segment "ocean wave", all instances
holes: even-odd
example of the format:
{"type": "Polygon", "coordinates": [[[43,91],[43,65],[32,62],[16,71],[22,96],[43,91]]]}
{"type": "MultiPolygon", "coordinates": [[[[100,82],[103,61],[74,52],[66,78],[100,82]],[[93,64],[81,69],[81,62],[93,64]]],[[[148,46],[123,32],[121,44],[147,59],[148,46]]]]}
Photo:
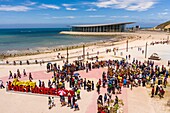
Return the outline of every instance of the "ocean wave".
{"type": "Polygon", "coordinates": [[[21,51],[17,50],[7,50],[6,53],[11,54],[15,53],[19,53],[21,51]]]}

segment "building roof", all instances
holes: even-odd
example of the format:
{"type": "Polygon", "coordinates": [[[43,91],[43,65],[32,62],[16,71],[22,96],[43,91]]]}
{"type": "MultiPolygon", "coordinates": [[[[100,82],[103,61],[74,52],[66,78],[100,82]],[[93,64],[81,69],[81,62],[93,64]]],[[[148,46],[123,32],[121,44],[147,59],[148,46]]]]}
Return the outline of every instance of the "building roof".
{"type": "Polygon", "coordinates": [[[72,27],[89,27],[102,26],[115,25],[120,25],[124,24],[122,25],[127,24],[132,24],[136,22],[124,22],[122,23],[117,23],[103,24],[98,24],[84,25],[72,25],[72,27]]]}

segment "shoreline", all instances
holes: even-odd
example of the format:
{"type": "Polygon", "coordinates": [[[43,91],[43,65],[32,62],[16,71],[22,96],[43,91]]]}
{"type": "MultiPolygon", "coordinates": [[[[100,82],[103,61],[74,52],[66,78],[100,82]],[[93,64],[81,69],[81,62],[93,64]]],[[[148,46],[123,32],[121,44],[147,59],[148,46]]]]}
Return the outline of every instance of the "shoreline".
{"type": "Polygon", "coordinates": [[[36,47],[40,49],[36,49],[22,50],[13,50],[16,52],[10,53],[1,53],[0,56],[0,60],[2,61],[8,58],[11,58],[25,56],[36,55],[45,54],[57,52],[64,51],[68,48],[70,50],[82,48],[83,45],[87,46],[85,47],[94,46],[98,46],[105,45],[103,46],[109,45],[105,43],[110,43],[108,44],[112,43],[112,45],[117,43],[118,45],[119,41],[121,43],[128,38],[128,39],[132,39],[136,37],[136,36],[130,34],[126,36],[124,35],[120,35],[106,40],[102,40],[88,43],[83,43],[71,45],[67,45],[52,47],[36,47]]]}

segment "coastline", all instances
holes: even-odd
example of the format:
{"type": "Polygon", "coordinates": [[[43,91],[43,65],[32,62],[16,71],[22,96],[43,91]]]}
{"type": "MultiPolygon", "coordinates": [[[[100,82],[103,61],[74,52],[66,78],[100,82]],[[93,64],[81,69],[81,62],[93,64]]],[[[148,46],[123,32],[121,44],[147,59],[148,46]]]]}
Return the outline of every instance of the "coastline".
{"type": "MultiPolygon", "coordinates": [[[[35,64],[36,59],[39,63],[43,61],[46,62],[65,61],[67,56],[66,52],[67,46],[69,50],[69,59],[72,59],[77,60],[78,57],[82,57],[83,53],[83,45],[85,45],[86,52],[89,52],[89,55],[97,55],[98,50],[102,54],[106,52],[106,49],[110,49],[111,51],[115,48],[120,50],[118,51],[122,51],[126,50],[126,43],[128,39],[129,45],[129,50],[130,50],[140,47],[138,48],[142,48],[144,50],[146,42],[147,42],[150,49],[148,51],[148,57],[154,52],[159,54],[162,58],[161,62],[167,62],[168,58],[168,54],[164,54],[160,52],[163,50],[165,50],[167,51],[165,45],[158,45],[158,49],[156,49],[155,51],[154,46],[150,45],[152,42],[157,41],[165,41],[167,38],[168,34],[164,32],[155,32],[143,31],[139,31],[132,35],[120,35],[118,38],[118,36],[111,39],[104,40],[96,42],[86,43],[82,43],[75,45],[71,45],[56,47],[47,48],[39,49],[38,53],[37,50],[35,53],[31,51],[26,51],[22,52],[21,50],[21,54],[13,54],[10,56],[0,56],[4,58],[0,60],[0,65],[9,65],[13,65],[13,61],[17,61],[16,62],[18,66],[20,61],[22,61],[23,64],[26,64],[26,61],[29,60],[30,64],[35,64]],[[63,58],[57,58],[57,55],[60,54],[60,57],[62,56],[63,58]],[[6,60],[7,61],[11,62],[9,64],[6,64],[6,60]],[[159,51],[157,50],[160,49],[159,51]]],[[[123,51],[123,55],[121,55],[121,53],[115,55],[118,56],[124,56],[125,53],[123,51]]],[[[133,52],[130,54],[135,54],[133,55],[137,56],[139,55],[133,52]]],[[[170,46],[168,45],[167,45],[168,48],[170,46]]],[[[144,59],[147,60],[147,58],[144,59]]],[[[85,54],[87,57],[86,53],[85,54]]]]}
{"type": "Polygon", "coordinates": [[[4,53],[1,53],[0,56],[0,60],[2,61],[6,59],[7,58],[12,58],[16,57],[25,56],[35,55],[44,54],[56,52],[65,51],[67,48],[67,46],[69,50],[78,49],[78,48],[82,48],[83,45],[87,46],[85,47],[94,46],[99,46],[104,45],[104,46],[108,45],[112,44],[110,45],[121,43],[125,40],[130,39],[136,38],[134,37],[136,36],[132,36],[130,33],[128,36],[122,35],[117,35],[117,36],[106,40],[102,40],[89,43],[83,43],[71,45],[65,45],[53,47],[38,47],[34,49],[22,50],[18,50],[8,51],[4,53]]]}
{"type": "MultiPolygon", "coordinates": [[[[98,51],[101,51],[98,55],[100,61],[109,60],[119,60],[126,57],[126,55],[131,55],[131,59],[127,62],[132,62],[134,58],[142,62],[146,62],[148,57],[153,53],[158,53],[161,58],[162,59],[158,61],[154,61],[155,65],[159,65],[160,66],[164,65],[168,69],[170,68],[167,64],[167,59],[163,56],[167,56],[169,61],[170,51],[169,53],[170,44],[164,43],[166,44],[160,43],[153,45],[149,45],[153,42],[159,42],[166,41],[168,36],[166,33],[147,32],[137,33],[132,37],[129,36],[128,40],[129,44],[128,51],[126,51],[126,46],[127,36],[117,41],[100,42],[98,45],[92,45],[85,48],[86,52],[90,52],[90,57],[95,57],[98,51]],[[144,53],[141,53],[143,49],[145,52],[145,44],[148,43],[148,54],[146,58],[144,53]],[[116,54],[112,51],[114,48],[119,49],[116,54]],[[106,52],[107,49],[111,49],[111,52],[106,52]]],[[[158,98],[157,97],[150,99],[150,94],[151,88],[145,88],[141,87],[138,89],[133,87],[133,91],[129,89],[125,89],[123,93],[126,101],[125,105],[126,105],[128,109],[124,109],[129,113],[136,113],[136,111],[132,105],[137,105],[136,108],[141,109],[141,112],[145,113],[149,109],[153,108],[157,110],[154,113],[158,113],[157,111],[163,111],[159,113],[165,113],[169,111],[169,107],[165,105],[169,99],[170,89],[169,91],[169,85],[166,90],[165,97],[158,102],[158,98]],[[141,101],[137,101],[139,96],[144,97],[139,100],[141,101]],[[144,105],[141,108],[140,104],[144,105]]],[[[28,111],[34,113],[41,111],[43,112],[47,112],[51,113],[56,111],[56,109],[49,110],[46,108],[47,104],[47,98],[45,97],[37,96],[33,95],[29,95],[13,94],[9,92],[7,93],[5,89],[2,89],[0,98],[2,101],[1,105],[3,109],[1,111],[5,113],[8,111],[16,113],[19,111],[15,111],[17,106],[22,106],[24,101],[26,101],[26,107],[18,110],[23,112],[28,111]],[[41,104],[44,109],[38,109],[34,106],[41,104]],[[35,99],[34,105],[32,105],[28,102],[35,99]],[[14,102],[14,101],[18,102],[14,105],[10,103],[14,102]],[[14,108],[9,109],[6,106],[11,106],[14,108]],[[3,103],[7,103],[5,107],[3,103]],[[31,111],[33,107],[35,107],[33,111],[31,111]],[[19,101],[16,101],[18,99],[19,97],[19,101]]],[[[38,82],[39,79],[44,81],[47,85],[48,81],[53,74],[54,73],[46,73],[46,67],[48,62],[45,63],[42,63],[42,65],[38,64],[24,65],[0,65],[0,79],[4,80],[8,80],[9,70],[16,74],[17,69],[19,69],[23,75],[22,70],[25,69],[27,73],[31,72],[34,78],[34,81],[38,82]]],[[[35,55],[31,55],[14,57],[9,57],[3,60],[9,60],[10,62],[14,61],[24,61],[29,60],[35,62],[35,59],[39,60],[43,60],[50,61],[55,60],[49,63],[55,63],[60,66],[64,64],[63,59],[57,58],[57,54],[60,53],[61,55],[66,57],[66,50],[62,51],[58,51],[49,53],[35,55]]],[[[96,98],[95,100],[93,94],[87,94],[83,89],[81,95],[85,99],[78,102],[81,108],[79,112],[83,113],[87,113],[88,106],[94,105],[93,102],[87,102],[92,98],[96,104],[96,98]],[[85,102],[89,104],[84,105],[85,102]]],[[[83,51],[82,46],[79,48],[69,50],[69,63],[74,62],[78,57],[83,55],[83,51]]],[[[104,70],[106,73],[106,68],[101,68],[101,70],[95,70],[96,74],[89,72],[86,77],[88,77],[93,80],[96,84],[99,79],[94,77],[101,77],[104,70]]],[[[57,112],[68,112],[68,111],[67,107],[59,108],[60,104],[61,103],[57,102],[57,112]]],[[[86,57],[85,61],[94,62],[97,60],[90,60],[86,57]]],[[[81,77],[86,74],[86,71],[82,70],[81,77]]],[[[28,80],[28,77],[25,77],[24,80],[28,80]]],[[[69,112],[72,112],[71,109],[69,112]]],[[[59,99],[57,98],[59,102],[59,99]]]]}

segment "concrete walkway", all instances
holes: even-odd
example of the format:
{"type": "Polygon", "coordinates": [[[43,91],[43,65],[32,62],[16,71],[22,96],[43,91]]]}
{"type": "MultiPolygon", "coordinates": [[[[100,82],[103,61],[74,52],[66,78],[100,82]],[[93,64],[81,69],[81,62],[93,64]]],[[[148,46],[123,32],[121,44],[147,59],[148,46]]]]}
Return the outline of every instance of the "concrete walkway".
{"type": "Polygon", "coordinates": [[[133,88],[132,92],[129,88],[127,91],[128,95],[128,100],[127,98],[128,102],[128,113],[155,113],[155,111],[153,107],[152,106],[151,101],[151,97],[149,96],[145,87],[136,87],[138,88],[133,88]]]}
{"type": "MultiPolygon", "coordinates": [[[[152,99],[148,94],[147,89],[143,87],[139,87],[135,88],[134,86],[133,90],[131,90],[128,88],[122,88],[122,94],[118,94],[119,99],[123,99],[124,104],[123,109],[124,113],[160,113],[159,110],[161,109],[154,108],[157,110],[154,110],[153,106],[158,104],[159,103],[154,103],[152,99]]],[[[56,100],[57,105],[56,107],[49,111],[47,108],[47,97],[43,98],[45,97],[32,96],[28,95],[14,94],[7,93],[3,90],[4,91],[0,92],[2,102],[8,104],[8,106],[12,106],[14,108],[10,110],[5,107],[4,106],[3,111],[7,111],[11,112],[16,106],[17,105],[21,106],[22,104],[22,102],[20,101],[16,101],[16,99],[20,98],[21,100],[26,101],[26,106],[30,106],[30,108],[24,108],[25,110],[20,110],[24,112],[26,110],[26,111],[34,113],[34,112],[30,110],[32,105],[28,105],[32,99],[39,100],[39,101],[34,102],[34,105],[39,105],[39,102],[44,104],[41,105],[45,108],[44,109],[36,108],[35,112],[38,111],[44,113],[49,112],[54,112],[55,110],[58,112],[66,111],[69,112],[74,112],[73,110],[66,107],[60,107],[60,105],[59,98],[56,98],[57,102],[56,100]],[[12,104],[12,101],[15,101],[16,105],[12,104]],[[8,99],[10,98],[11,100],[8,99]]],[[[85,91],[87,90],[82,90],[81,93],[82,100],[78,101],[80,107],[80,111],[77,111],[77,113],[96,113],[97,111],[97,102],[98,95],[95,87],[95,90],[90,92],[85,91]]],[[[107,69],[108,68],[101,68],[99,69],[93,69],[93,70],[86,73],[87,72],[82,70],[77,72],[80,73],[80,74],[82,78],[86,78],[88,80],[93,80],[95,84],[101,76],[104,70],[106,73],[107,69]]],[[[50,79],[53,73],[47,73],[44,71],[42,71],[32,72],[34,80],[39,80],[39,79],[43,80],[47,80],[50,79]]],[[[107,92],[106,88],[101,88],[101,94],[103,95],[107,92]]],[[[0,78],[4,81],[4,84],[7,79],[8,81],[8,76],[0,78]]],[[[28,80],[28,76],[26,77],[22,77],[21,80],[28,80]]],[[[115,96],[111,96],[114,97],[111,99],[114,99],[115,96]]],[[[68,88],[68,84],[66,84],[67,86],[68,88]]]]}

